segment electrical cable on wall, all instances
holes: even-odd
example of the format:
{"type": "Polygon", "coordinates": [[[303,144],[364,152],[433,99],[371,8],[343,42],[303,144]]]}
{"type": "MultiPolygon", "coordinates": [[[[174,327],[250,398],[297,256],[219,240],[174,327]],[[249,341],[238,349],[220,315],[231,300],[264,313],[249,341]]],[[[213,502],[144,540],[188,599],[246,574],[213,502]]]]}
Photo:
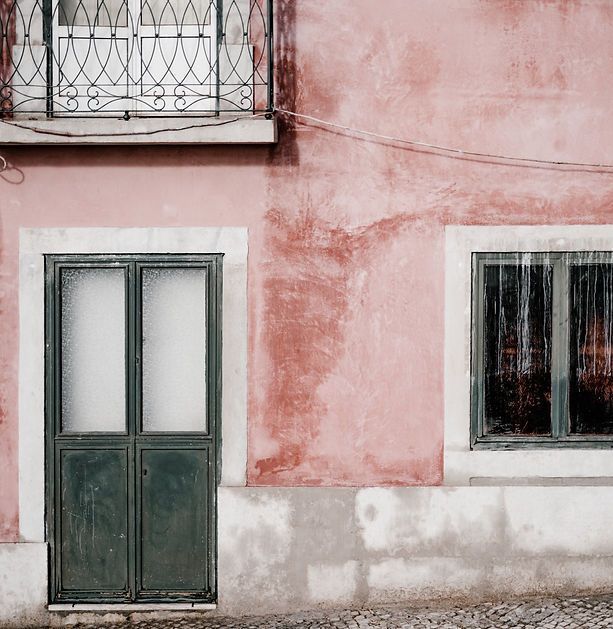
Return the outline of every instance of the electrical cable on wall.
{"type": "MultiPolygon", "coordinates": [[[[464,149],[393,136],[356,128],[304,114],[280,108],[274,108],[274,112],[299,119],[312,122],[325,127],[336,129],[368,138],[372,138],[409,146],[418,149],[426,149],[444,154],[461,158],[488,159],[535,166],[555,166],[571,168],[580,168],[599,169],[613,172],[613,164],[558,160],[552,160],[483,152],[464,149]]],[[[240,122],[245,120],[261,118],[269,114],[260,113],[247,116],[240,116],[229,119],[199,124],[191,124],[176,128],[104,133],[76,133],[37,128],[31,125],[21,124],[15,121],[1,120],[2,123],[26,129],[38,134],[65,137],[80,138],[142,136],[147,136],[163,133],[222,126],[240,122]]],[[[7,170],[7,161],[0,156],[0,172],[7,170]]]]}
{"type": "Polygon", "coordinates": [[[106,138],[110,137],[143,136],[147,136],[164,133],[223,126],[238,122],[243,120],[263,117],[266,114],[252,114],[254,115],[236,117],[231,119],[214,122],[195,124],[191,124],[180,127],[163,128],[144,131],[134,131],[99,133],[77,133],[38,128],[29,124],[20,124],[19,122],[3,120],[1,122],[5,124],[28,130],[38,134],[55,136],[59,137],[82,138],[106,138]]]}
{"type": "Polygon", "coordinates": [[[517,162],[533,166],[544,165],[600,169],[613,169],[613,164],[565,161],[561,160],[549,160],[534,158],[510,156],[508,155],[479,152],[440,145],[414,140],[404,139],[399,137],[386,135],[370,131],[355,128],[307,115],[275,107],[275,111],[289,116],[310,121],[328,127],[359,135],[407,145],[418,149],[423,148],[460,157],[487,159],[493,159],[508,162],[517,162]]]}

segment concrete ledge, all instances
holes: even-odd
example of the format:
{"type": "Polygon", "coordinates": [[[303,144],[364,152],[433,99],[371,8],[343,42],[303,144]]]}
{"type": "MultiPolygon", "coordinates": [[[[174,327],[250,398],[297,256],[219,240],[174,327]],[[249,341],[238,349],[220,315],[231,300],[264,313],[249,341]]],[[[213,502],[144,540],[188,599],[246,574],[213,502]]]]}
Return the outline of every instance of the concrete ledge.
{"type": "Polygon", "coordinates": [[[0,126],[0,145],[89,145],[96,144],[121,145],[166,144],[268,144],[277,142],[277,127],[275,118],[267,119],[263,115],[251,116],[225,116],[218,117],[142,118],[130,118],[129,120],[99,117],[85,118],[61,117],[50,119],[22,119],[2,120],[0,126]]]}

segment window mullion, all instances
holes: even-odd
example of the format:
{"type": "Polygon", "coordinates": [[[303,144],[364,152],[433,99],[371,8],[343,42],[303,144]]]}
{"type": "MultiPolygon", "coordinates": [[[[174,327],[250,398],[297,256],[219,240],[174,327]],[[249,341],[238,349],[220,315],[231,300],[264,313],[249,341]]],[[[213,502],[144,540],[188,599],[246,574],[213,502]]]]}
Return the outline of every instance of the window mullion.
{"type": "Polygon", "coordinates": [[[129,402],[129,416],[128,431],[131,438],[128,453],[128,520],[129,524],[128,537],[128,598],[133,602],[136,589],[136,548],[137,532],[135,524],[136,494],[135,436],[137,432],[136,399],[137,366],[136,311],[136,264],[132,259],[128,265],[128,307],[127,311],[128,361],[128,389],[127,394],[129,402]]]}
{"type": "Polygon", "coordinates": [[[136,413],[135,408],[136,368],[136,345],[135,322],[136,298],[135,273],[135,266],[132,260],[128,266],[127,272],[128,274],[127,324],[126,337],[128,341],[127,361],[126,361],[128,373],[127,386],[128,410],[128,432],[132,437],[135,433],[136,422],[135,417],[136,413]]]}
{"type": "Polygon", "coordinates": [[[551,359],[552,371],[552,437],[556,439],[568,435],[568,379],[569,357],[568,351],[569,321],[569,304],[568,293],[569,279],[567,257],[561,257],[553,261],[553,292],[552,299],[553,303],[552,322],[552,355],[551,359]]]}
{"type": "Polygon", "coordinates": [[[473,311],[477,316],[473,318],[473,322],[471,330],[472,339],[471,374],[471,389],[472,393],[471,406],[471,447],[474,442],[475,437],[482,437],[484,433],[483,410],[484,379],[483,370],[483,355],[484,347],[483,338],[484,320],[483,260],[473,257],[473,265],[474,271],[472,279],[473,311]]]}

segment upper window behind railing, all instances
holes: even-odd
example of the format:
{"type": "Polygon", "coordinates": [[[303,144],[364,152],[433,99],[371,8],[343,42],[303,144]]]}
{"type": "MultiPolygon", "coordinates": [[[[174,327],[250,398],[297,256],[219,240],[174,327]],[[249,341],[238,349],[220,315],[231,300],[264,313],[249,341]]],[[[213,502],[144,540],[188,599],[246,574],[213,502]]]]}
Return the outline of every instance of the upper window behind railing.
{"type": "Polygon", "coordinates": [[[273,0],[0,0],[0,115],[10,118],[22,113],[52,116],[73,115],[145,116],[158,115],[213,115],[222,112],[270,112],[272,108],[271,21],[273,0]]]}

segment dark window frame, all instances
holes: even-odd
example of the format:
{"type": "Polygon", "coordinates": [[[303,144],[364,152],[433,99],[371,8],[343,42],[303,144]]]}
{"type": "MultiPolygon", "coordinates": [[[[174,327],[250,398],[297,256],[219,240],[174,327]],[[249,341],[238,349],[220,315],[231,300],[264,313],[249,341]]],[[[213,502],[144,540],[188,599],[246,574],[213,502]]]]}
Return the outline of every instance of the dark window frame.
{"type": "Polygon", "coordinates": [[[613,263],[613,252],[591,251],[536,252],[517,251],[490,253],[472,252],[471,341],[471,404],[470,441],[471,449],[498,450],[571,448],[613,449],[613,435],[570,434],[569,397],[568,377],[570,360],[568,351],[570,330],[569,319],[569,269],[571,265],[590,262],[613,263]],[[552,293],[551,386],[551,435],[494,435],[485,433],[483,405],[484,395],[484,293],[483,286],[485,265],[515,265],[523,255],[530,255],[530,264],[549,264],[553,270],[552,293]]]}

